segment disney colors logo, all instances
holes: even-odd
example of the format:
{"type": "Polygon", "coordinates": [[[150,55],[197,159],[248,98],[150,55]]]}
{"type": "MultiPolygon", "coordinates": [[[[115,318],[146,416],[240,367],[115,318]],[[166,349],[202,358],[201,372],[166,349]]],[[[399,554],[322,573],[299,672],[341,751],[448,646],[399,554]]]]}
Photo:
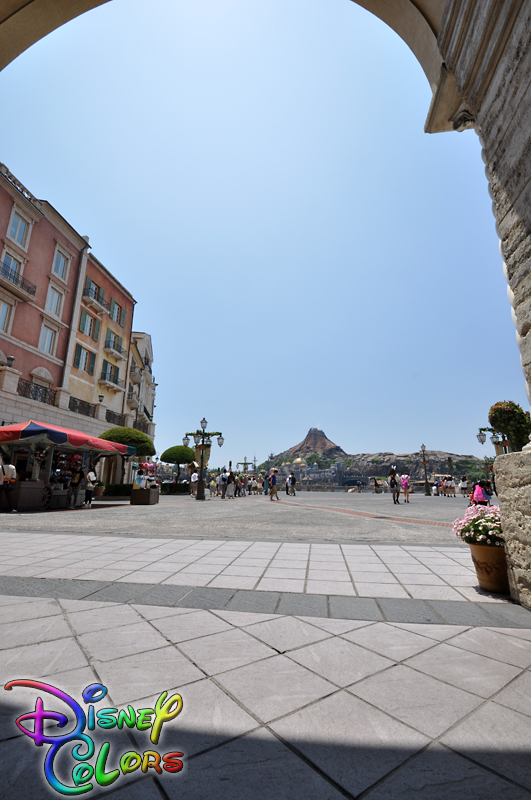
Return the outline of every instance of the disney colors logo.
{"type": "Polygon", "coordinates": [[[61,690],[43,682],[30,680],[12,680],[3,687],[7,690],[20,686],[39,690],[54,696],[65,703],[75,715],[75,728],[68,734],[51,736],[49,732],[44,730],[46,720],[55,721],[59,729],[65,727],[69,718],[62,713],[45,709],[42,698],[37,697],[35,710],[22,715],[16,719],[16,724],[22,732],[33,739],[36,746],[50,745],[44,760],[44,771],[46,779],[52,788],[61,794],[71,796],[91,791],[94,786],[93,779],[101,787],[110,786],[121,777],[139,770],[145,773],[151,768],[159,774],[180,772],[183,767],[182,752],[169,752],[161,756],[156,750],[145,750],[142,755],[135,751],[124,752],[120,759],[120,769],[107,771],[106,764],[110,749],[110,742],[104,742],[99,749],[94,765],[88,763],[95,755],[95,745],[93,740],[84,730],[94,731],[96,726],[103,729],[121,728],[136,728],[139,732],[151,729],[150,738],[153,745],[158,743],[163,725],[173,719],[181,712],[183,705],[181,695],[175,694],[168,698],[168,692],[162,692],[153,708],[142,708],[137,711],[129,704],[127,709],[101,708],[96,711],[93,704],[102,700],[107,694],[107,688],[100,684],[93,684],[85,688],[82,694],[83,702],[88,705],[87,712],[71,697],[61,690]],[[60,750],[72,745],[72,756],[77,763],[73,766],[72,775],[73,787],[62,783],[55,774],[54,762],[60,750]],[[24,726],[22,721],[33,721],[33,731],[24,726]]]}

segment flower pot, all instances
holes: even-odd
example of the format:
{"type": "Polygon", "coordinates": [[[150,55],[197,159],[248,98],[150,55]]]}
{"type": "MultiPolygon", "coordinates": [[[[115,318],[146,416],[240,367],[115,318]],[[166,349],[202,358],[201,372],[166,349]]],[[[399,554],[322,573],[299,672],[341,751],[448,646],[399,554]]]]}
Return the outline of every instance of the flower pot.
{"type": "Polygon", "coordinates": [[[472,558],[475,567],[480,588],[491,592],[504,593],[509,593],[509,588],[506,557],[504,547],[475,544],[469,544],[472,558]]]}
{"type": "Polygon", "coordinates": [[[105,487],[103,486],[96,486],[94,490],[94,495],[95,497],[99,497],[103,496],[104,491],[105,487]]]}

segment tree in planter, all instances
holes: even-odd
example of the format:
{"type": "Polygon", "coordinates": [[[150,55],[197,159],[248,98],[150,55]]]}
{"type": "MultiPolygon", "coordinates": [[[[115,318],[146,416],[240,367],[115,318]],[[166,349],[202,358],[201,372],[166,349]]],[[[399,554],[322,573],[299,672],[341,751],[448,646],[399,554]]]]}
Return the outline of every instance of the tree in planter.
{"type": "Polygon", "coordinates": [[[195,460],[195,453],[193,449],[182,445],[178,445],[169,448],[162,453],[160,460],[163,462],[177,465],[177,483],[180,476],[180,465],[189,464],[195,460]]]}
{"type": "Polygon", "coordinates": [[[488,419],[494,430],[502,434],[508,440],[510,448],[513,452],[517,451],[521,451],[524,446],[529,443],[529,436],[531,433],[531,421],[529,412],[524,412],[521,406],[511,401],[503,401],[495,404],[490,408],[488,419]]]}
{"type": "MultiPolygon", "coordinates": [[[[136,456],[140,457],[145,456],[154,456],[156,452],[153,442],[147,435],[137,429],[126,427],[115,427],[101,434],[98,438],[129,446],[136,448],[136,456]]],[[[122,456],[122,466],[120,483],[124,483],[126,457],[122,456]]]]}

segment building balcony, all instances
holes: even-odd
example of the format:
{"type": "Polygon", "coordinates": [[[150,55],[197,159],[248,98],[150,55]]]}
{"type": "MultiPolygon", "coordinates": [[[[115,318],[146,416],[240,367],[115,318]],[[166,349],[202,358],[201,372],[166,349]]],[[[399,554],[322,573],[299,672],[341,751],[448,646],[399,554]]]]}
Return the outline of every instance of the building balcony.
{"type": "Polygon", "coordinates": [[[147,422],[140,420],[135,420],[133,423],[133,427],[138,430],[146,434],[148,434],[149,427],[147,422]]]}
{"type": "Polygon", "coordinates": [[[141,370],[137,365],[133,365],[130,369],[130,379],[131,383],[135,384],[139,384],[141,381],[141,370]]]}
{"type": "Polygon", "coordinates": [[[127,394],[127,403],[129,407],[135,409],[139,407],[139,397],[131,392],[127,394]]]}
{"type": "Polygon", "coordinates": [[[125,387],[124,380],[117,378],[110,372],[102,372],[98,382],[100,385],[105,387],[115,392],[121,391],[125,391],[125,387]]]}
{"type": "Polygon", "coordinates": [[[69,399],[69,410],[75,413],[94,418],[96,414],[96,405],[86,401],[71,396],[69,399]]]}
{"type": "Polygon", "coordinates": [[[106,413],[106,421],[116,426],[123,427],[125,424],[125,415],[115,412],[107,408],[106,413]]]}
{"type": "Polygon", "coordinates": [[[26,301],[34,299],[36,291],[36,286],[20,275],[6,264],[0,261],[0,286],[18,298],[26,301]]]}
{"type": "Polygon", "coordinates": [[[105,343],[104,350],[107,354],[110,354],[122,360],[127,360],[127,351],[116,343],[113,339],[108,338],[105,343]]]}
{"type": "Polygon", "coordinates": [[[88,306],[97,314],[110,313],[110,309],[109,304],[105,301],[103,297],[94,287],[86,288],[83,293],[83,299],[88,306]]]}
{"type": "Polygon", "coordinates": [[[50,405],[55,405],[56,397],[56,391],[39,385],[25,379],[19,378],[17,390],[17,394],[23,397],[50,405]]]}

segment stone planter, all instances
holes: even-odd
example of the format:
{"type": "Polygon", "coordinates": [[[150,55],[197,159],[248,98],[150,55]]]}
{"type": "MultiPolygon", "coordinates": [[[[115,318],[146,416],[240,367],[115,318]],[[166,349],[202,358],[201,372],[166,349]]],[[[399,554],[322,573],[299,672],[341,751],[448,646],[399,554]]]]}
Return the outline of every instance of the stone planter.
{"type": "Polygon", "coordinates": [[[104,491],[105,487],[103,486],[96,486],[94,490],[94,497],[99,497],[103,496],[104,491]]]}
{"type": "Polygon", "coordinates": [[[138,488],[132,490],[131,495],[130,504],[135,505],[144,505],[159,504],[159,488],[145,489],[138,488]]]}
{"type": "Polygon", "coordinates": [[[469,544],[473,561],[476,571],[480,588],[491,592],[500,593],[509,593],[509,587],[507,569],[507,563],[505,551],[503,547],[492,546],[476,544],[469,544]]]}

